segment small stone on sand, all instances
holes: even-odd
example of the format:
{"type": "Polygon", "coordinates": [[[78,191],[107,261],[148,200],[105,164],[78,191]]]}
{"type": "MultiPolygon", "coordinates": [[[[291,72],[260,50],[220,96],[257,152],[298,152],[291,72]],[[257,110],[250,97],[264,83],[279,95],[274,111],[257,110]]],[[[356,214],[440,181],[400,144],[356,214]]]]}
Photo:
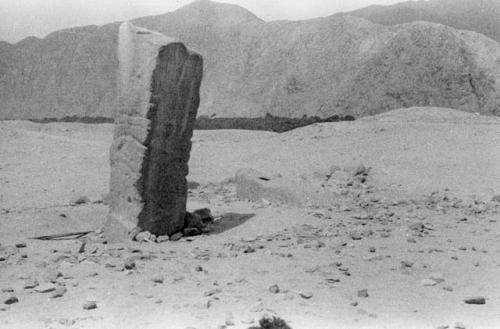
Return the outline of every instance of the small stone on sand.
{"type": "Polygon", "coordinates": [[[161,243],[169,241],[171,239],[166,235],[162,235],[164,236],[160,236],[156,238],[156,242],[159,243],[161,243]]]}
{"type": "Polygon", "coordinates": [[[153,277],[152,280],[153,282],[158,283],[163,283],[164,281],[164,276],[162,275],[157,275],[153,277]]]}
{"type": "Polygon", "coordinates": [[[8,297],[4,302],[4,304],[9,305],[19,302],[19,299],[14,295],[12,295],[8,297]]]}
{"type": "Polygon", "coordinates": [[[472,297],[469,297],[464,300],[465,303],[468,304],[482,305],[486,303],[486,301],[484,297],[480,296],[476,296],[472,297]]]}
{"type": "Polygon", "coordinates": [[[39,285],[39,281],[35,278],[28,278],[25,282],[23,288],[26,289],[31,289],[37,287],[39,285]]]}
{"type": "Polygon", "coordinates": [[[62,297],[67,291],[68,290],[64,287],[57,287],[52,293],[50,297],[51,299],[62,297]]]}
{"type": "Polygon", "coordinates": [[[17,248],[25,248],[27,246],[26,242],[22,241],[17,242],[15,245],[17,248]]]}
{"type": "Polygon", "coordinates": [[[59,271],[55,269],[48,269],[42,274],[42,278],[44,282],[46,282],[55,283],[59,277],[62,277],[62,273],[59,271]]]}
{"type": "Polygon", "coordinates": [[[154,242],[156,239],[156,237],[148,231],[144,231],[137,234],[134,239],[138,242],[154,242]]]}
{"type": "Polygon", "coordinates": [[[183,234],[179,232],[177,233],[176,233],[171,236],[170,237],[170,241],[177,241],[181,239],[183,235],[183,234]]]}
{"type": "Polygon", "coordinates": [[[357,296],[361,298],[367,298],[369,296],[368,293],[367,289],[361,289],[363,290],[359,290],[357,293],[357,296]]]}
{"type": "Polygon", "coordinates": [[[437,282],[431,279],[424,279],[420,281],[421,285],[426,286],[434,286],[438,283],[437,282]]]}
{"type": "Polygon", "coordinates": [[[269,291],[274,294],[276,294],[280,292],[280,289],[278,285],[276,284],[273,285],[269,287],[269,291]]]}
{"type": "Polygon", "coordinates": [[[313,297],[313,293],[311,292],[302,292],[299,294],[302,298],[307,299],[309,299],[313,297]]]}
{"type": "Polygon", "coordinates": [[[83,309],[88,310],[96,309],[97,307],[97,305],[95,301],[88,301],[83,305],[83,309]]]}
{"type": "Polygon", "coordinates": [[[134,260],[135,259],[129,258],[125,260],[124,265],[125,269],[130,270],[135,269],[136,265],[134,260]]]}
{"type": "Polygon", "coordinates": [[[56,288],[56,286],[54,284],[50,283],[43,283],[45,284],[38,285],[34,290],[39,293],[46,293],[54,291],[56,288]]]}

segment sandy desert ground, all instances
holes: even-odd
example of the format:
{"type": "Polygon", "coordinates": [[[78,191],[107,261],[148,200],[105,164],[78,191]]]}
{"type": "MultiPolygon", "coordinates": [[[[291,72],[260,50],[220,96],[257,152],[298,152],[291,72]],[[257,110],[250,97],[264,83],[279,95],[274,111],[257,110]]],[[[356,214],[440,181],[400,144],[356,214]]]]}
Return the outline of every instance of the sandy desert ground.
{"type": "Polygon", "coordinates": [[[217,218],[210,234],[173,242],[118,245],[104,244],[98,232],[79,239],[40,241],[29,237],[99,229],[106,217],[109,170],[108,152],[112,137],[112,124],[90,125],[66,123],[38,124],[20,121],[0,121],[0,328],[248,328],[264,315],[276,315],[286,320],[292,328],[500,328],[500,119],[442,109],[408,109],[350,122],[318,124],[281,134],[233,130],[194,132],[189,179],[201,185],[189,192],[188,209],[209,207],[217,218]],[[237,199],[233,177],[239,168],[254,168],[272,177],[278,176],[337,192],[340,196],[325,207],[297,207],[265,201],[253,202],[237,199]],[[348,171],[359,164],[371,168],[365,182],[357,181],[348,171]],[[485,304],[466,304],[468,297],[483,297],[485,304]],[[73,204],[79,197],[88,197],[88,202],[73,204]],[[96,308],[84,309],[84,305],[94,300],[96,308]],[[335,166],[341,167],[340,174],[329,175],[335,166]]]}

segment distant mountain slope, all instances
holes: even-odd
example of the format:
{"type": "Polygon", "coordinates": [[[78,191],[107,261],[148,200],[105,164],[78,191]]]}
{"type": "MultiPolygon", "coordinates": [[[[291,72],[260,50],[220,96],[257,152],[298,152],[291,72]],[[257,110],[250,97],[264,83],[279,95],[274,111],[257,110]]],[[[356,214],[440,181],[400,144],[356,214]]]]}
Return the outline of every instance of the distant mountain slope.
{"type": "Polygon", "coordinates": [[[0,69],[3,73],[0,77],[0,110],[2,117],[36,118],[49,117],[61,117],[65,115],[97,116],[101,114],[109,116],[116,100],[116,78],[117,57],[113,47],[117,44],[117,37],[116,33],[118,24],[111,24],[101,27],[91,26],[69,29],[55,32],[42,39],[31,37],[13,45],[5,55],[5,62],[0,69]]]}
{"type": "MultiPolygon", "coordinates": [[[[372,57],[355,76],[349,89],[345,94],[352,108],[369,110],[368,114],[373,114],[396,108],[418,106],[437,106],[496,115],[500,115],[500,44],[474,32],[460,31],[444,26],[437,26],[426,21],[397,26],[398,32],[388,41],[383,49],[372,57]]],[[[362,115],[367,113],[357,113],[362,115]]]]}
{"type": "Polygon", "coordinates": [[[375,23],[387,25],[393,25],[418,21],[425,21],[443,24],[459,29],[464,29],[480,33],[500,42],[500,0],[430,0],[428,1],[409,1],[387,6],[376,5],[345,13],[349,15],[365,18],[375,23]]]}
{"type": "Polygon", "coordinates": [[[9,43],[5,41],[1,41],[0,39],[0,51],[7,49],[11,47],[13,46],[9,43]]]}
{"type": "MultiPolygon", "coordinates": [[[[211,117],[264,117],[267,113],[282,117],[352,115],[357,117],[409,106],[440,106],[487,114],[500,115],[500,44],[482,35],[437,24],[419,22],[393,26],[379,25],[357,17],[339,15],[303,21],[287,21],[265,22],[241,7],[201,0],[171,13],[134,20],[134,24],[159,31],[167,35],[181,40],[204,56],[205,69],[199,114],[211,117]]],[[[16,44],[0,48],[0,118],[34,118],[76,116],[112,117],[116,98],[117,40],[118,22],[100,27],[90,26],[55,32],[44,39],[28,38],[16,44]]]]}

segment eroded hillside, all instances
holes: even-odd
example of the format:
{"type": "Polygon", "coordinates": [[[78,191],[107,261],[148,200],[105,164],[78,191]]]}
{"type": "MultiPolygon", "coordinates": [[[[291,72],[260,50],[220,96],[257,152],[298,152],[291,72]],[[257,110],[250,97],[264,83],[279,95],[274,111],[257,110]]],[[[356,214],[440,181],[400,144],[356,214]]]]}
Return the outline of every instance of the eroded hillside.
{"type": "MultiPolygon", "coordinates": [[[[378,25],[361,18],[340,15],[303,21],[287,21],[265,22],[241,7],[207,1],[197,1],[174,12],[135,20],[134,24],[158,31],[181,40],[204,55],[205,69],[199,114],[211,117],[264,117],[267,113],[282,117],[319,116],[325,118],[333,115],[358,117],[402,107],[417,106],[440,106],[487,114],[500,114],[500,44],[480,34],[462,31],[438,24],[417,22],[393,26],[378,25]]],[[[14,45],[2,45],[0,65],[0,118],[35,118],[75,116],[112,117],[116,97],[117,41],[117,22],[100,27],[91,26],[55,32],[44,39],[28,38],[14,45]]]]}

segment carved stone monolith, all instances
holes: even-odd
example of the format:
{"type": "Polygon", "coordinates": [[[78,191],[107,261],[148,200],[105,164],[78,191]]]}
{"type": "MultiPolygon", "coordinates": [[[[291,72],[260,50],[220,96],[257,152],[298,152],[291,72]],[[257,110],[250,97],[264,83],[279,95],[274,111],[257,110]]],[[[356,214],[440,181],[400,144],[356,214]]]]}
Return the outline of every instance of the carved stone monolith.
{"type": "Polygon", "coordinates": [[[172,234],[183,230],[186,210],[188,162],[191,148],[191,138],[199,104],[199,91],[202,77],[203,61],[200,55],[186,48],[183,44],[156,32],[134,26],[129,23],[124,23],[120,26],[119,37],[119,87],[118,104],[115,114],[114,140],[110,152],[111,169],[109,203],[110,209],[105,226],[105,233],[110,241],[130,239],[131,235],[143,231],[148,231],[158,236],[172,234]]]}

